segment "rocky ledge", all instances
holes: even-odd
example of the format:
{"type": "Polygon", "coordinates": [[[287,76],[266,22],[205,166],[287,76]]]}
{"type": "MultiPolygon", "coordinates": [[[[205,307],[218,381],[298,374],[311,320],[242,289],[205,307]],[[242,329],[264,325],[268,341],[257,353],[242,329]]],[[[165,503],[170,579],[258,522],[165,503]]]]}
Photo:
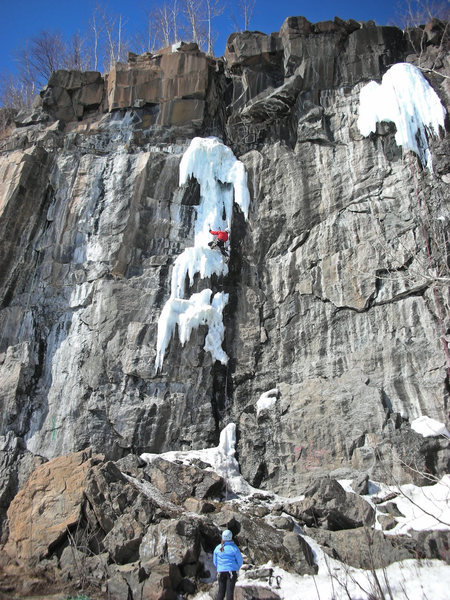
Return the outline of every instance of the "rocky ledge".
{"type": "Polygon", "coordinates": [[[175,600],[203,592],[203,599],[214,598],[215,589],[212,553],[224,528],[230,528],[244,556],[244,566],[239,578],[236,594],[238,600],[283,598],[283,576],[298,575],[307,577],[317,574],[319,553],[349,566],[367,570],[384,568],[394,561],[417,558],[443,558],[450,564],[447,550],[450,539],[449,531],[423,531],[417,536],[390,535],[382,531],[392,529],[402,514],[396,504],[396,494],[369,493],[367,477],[353,482],[354,490],[346,491],[341,483],[330,477],[319,478],[299,499],[293,500],[248,488],[245,494],[234,492],[228,480],[215,472],[212,465],[188,454],[183,461],[156,455],[146,461],[134,454],[113,463],[87,450],[53,459],[35,468],[8,508],[9,531],[5,535],[0,571],[0,591],[10,598],[25,598],[41,594],[82,590],[93,598],[107,598],[111,600],[175,600]],[[381,528],[373,530],[376,518],[381,528]]]}

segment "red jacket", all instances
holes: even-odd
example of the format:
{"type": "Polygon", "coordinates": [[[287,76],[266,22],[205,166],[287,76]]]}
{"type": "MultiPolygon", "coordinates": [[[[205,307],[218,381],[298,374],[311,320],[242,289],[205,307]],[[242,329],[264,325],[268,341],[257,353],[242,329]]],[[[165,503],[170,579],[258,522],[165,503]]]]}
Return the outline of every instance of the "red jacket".
{"type": "Polygon", "coordinates": [[[224,242],[228,241],[228,233],[225,231],[217,231],[209,230],[209,231],[212,235],[216,235],[218,238],[220,240],[224,242]]]}

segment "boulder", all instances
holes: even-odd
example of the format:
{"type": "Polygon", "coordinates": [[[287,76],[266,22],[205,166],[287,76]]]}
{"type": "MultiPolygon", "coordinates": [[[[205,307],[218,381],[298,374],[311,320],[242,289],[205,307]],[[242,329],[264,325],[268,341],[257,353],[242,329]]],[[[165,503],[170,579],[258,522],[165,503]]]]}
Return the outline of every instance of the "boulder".
{"type": "Polygon", "coordinates": [[[418,531],[410,530],[409,533],[417,543],[417,555],[422,558],[440,559],[450,565],[450,532],[447,530],[423,531],[418,531]]]}
{"type": "Polygon", "coordinates": [[[386,536],[380,531],[363,527],[342,531],[327,531],[320,529],[307,527],[304,532],[321,545],[323,550],[330,556],[356,568],[367,569],[375,569],[387,567],[391,563],[416,557],[416,543],[409,538],[401,536],[386,536]]]}
{"type": "Polygon", "coordinates": [[[277,592],[262,586],[251,585],[247,585],[244,587],[237,585],[235,589],[235,593],[234,596],[236,600],[279,600],[283,597],[276,593],[277,592]]]}
{"type": "Polygon", "coordinates": [[[8,508],[12,500],[20,489],[23,487],[31,473],[42,463],[47,461],[43,458],[35,455],[23,449],[23,445],[20,439],[16,437],[11,430],[7,435],[0,437],[0,544],[5,543],[8,536],[8,522],[6,518],[8,508]]]}
{"type": "Polygon", "coordinates": [[[367,473],[361,473],[352,483],[352,488],[356,494],[361,495],[365,495],[369,493],[369,477],[367,473]]]}
{"type": "Polygon", "coordinates": [[[294,529],[294,524],[293,520],[289,517],[280,516],[276,516],[271,519],[271,524],[278,529],[286,530],[291,531],[294,529]]]}
{"type": "Polygon", "coordinates": [[[118,468],[114,462],[109,461],[92,468],[86,478],[85,495],[88,501],[85,507],[85,512],[87,519],[87,534],[92,535],[98,545],[108,551],[109,555],[113,561],[119,564],[124,564],[138,560],[140,547],[149,524],[168,516],[178,514],[176,507],[165,502],[149,484],[141,483],[130,476],[125,476],[118,468]]]}
{"type": "Polygon", "coordinates": [[[56,458],[37,467],[30,476],[27,482],[12,501],[7,512],[9,523],[9,537],[4,549],[9,556],[23,562],[33,563],[49,555],[52,549],[67,536],[67,531],[79,522],[81,516],[87,473],[101,459],[88,451],[82,451],[77,453],[56,458]]]}
{"type": "Polygon", "coordinates": [[[108,578],[106,584],[108,595],[112,600],[120,600],[131,597],[134,599],[142,599],[144,583],[147,577],[146,573],[139,563],[132,563],[125,565],[118,565],[112,564],[107,566],[108,578]]]}
{"type": "Polygon", "coordinates": [[[225,484],[224,479],[214,472],[205,470],[192,465],[187,465],[171,462],[156,456],[144,470],[144,471],[154,486],[158,488],[163,495],[172,502],[178,504],[182,504],[187,498],[192,497],[202,500],[220,496],[225,484]]]}
{"type": "Polygon", "coordinates": [[[317,566],[314,562],[313,553],[305,540],[299,534],[276,529],[262,519],[248,516],[235,509],[227,508],[220,512],[212,513],[210,517],[221,529],[228,528],[232,531],[237,544],[249,563],[255,565],[265,564],[270,560],[288,570],[292,569],[299,574],[313,574],[317,572],[317,566]]]}
{"type": "Polygon", "coordinates": [[[177,600],[178,595],[175,591],[181,582],[182,578],[177,567],[174,565],[166,563],[161,563],[158,559],[146,564],[144,567],[148,575],[142,587],[142,598],[146,600],[177,600]]]}
{"type": "Polygon", "coordinates": [[[158,557],[161,561],[176,565],[182,565],[197,562],[200,552],[200,525],[199,520],[191,517],[187,517],[177,520],[165,520],[155,525],[149,525],[142,540],[139,551],[140,560],[144,564],[158,557]]]}
{"type": "Polygon", "coordinates": [[[343,488],[337,481],[328,477],[324,477],[319,479],[305,491],[305,498],[300,504],[300,512],[298,516],[309,526],[320,527],[334,531],[344,529],[350,529],[373,524],[375,512],[369,503],[356,494],[347,492],[343,488]]]}

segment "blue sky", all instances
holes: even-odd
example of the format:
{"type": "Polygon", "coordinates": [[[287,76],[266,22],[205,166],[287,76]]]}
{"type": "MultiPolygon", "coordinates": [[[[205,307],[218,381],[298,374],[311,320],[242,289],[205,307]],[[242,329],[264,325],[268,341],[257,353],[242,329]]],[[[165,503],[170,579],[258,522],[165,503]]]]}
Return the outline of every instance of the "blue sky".
{"type": "MultiPolygon", "coordinates": [[[[87,29],[90,16],[95,5],[100,2],[96,0],[0,0],[0,72],[6,68],[13,71],[13,52],[23,44],[26,39],[44,30],[59,31],[65,36],[69,37],[73,34],[87,29]]],[[[344,19],[366,20],[373,19],[379,24],[391,24],[398,12],[398,6],[407,2],[404,0],[397,5],[396,0],[360,1],[337,1],[325,0],[304,2],[288,0],[256,0],[253,16],[250,29],[268,33],[279,30],[286,16],[302,15],[313,22],[331,19],[336,15],[344,19]]],[[[149,0],[106,0],[100,3],[117,15],[121,14],[126,20],[126,26],[130,29],[138,29],[145,26],[145,10],[150,4],[149,0]]],[[[216,19],[214,25],[219,34],[215,46],[216,55],[223,54],[227,37],[235,30],[232,18],[233,6],[238,0],[229,0],[228,7],[222,16],[216,19]]]]}

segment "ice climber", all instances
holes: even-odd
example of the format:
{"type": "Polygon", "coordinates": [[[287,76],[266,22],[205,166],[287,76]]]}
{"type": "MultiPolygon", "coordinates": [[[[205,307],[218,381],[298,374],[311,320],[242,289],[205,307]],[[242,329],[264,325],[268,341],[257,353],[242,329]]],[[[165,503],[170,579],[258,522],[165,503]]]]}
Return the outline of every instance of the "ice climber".
{"type": "Polygon", "coordinates": [[[222,532],[222,541],[215,549],[213,555],[213,561],[218,573],[218,579],[219,589],[215,600],[224,600],[226,593],[226,600],[233,600],[234,596],[234,590],[238,574],[237,573],[243,563],[243,559],[240,550],[232,540],[232,533],[229,529],[222,532]]]}
{"type": "Polygon", "coordinates": [[[229,256],[225,249],[225,244],[229,238],[229,233],[230,229],[228,227],[224,230],[220,230],[216,231],[209,229],[209,233],[217,237],[213,241],[208,244],[212,249],[218,246],[222,254],[228,259],[229,256]]]}

